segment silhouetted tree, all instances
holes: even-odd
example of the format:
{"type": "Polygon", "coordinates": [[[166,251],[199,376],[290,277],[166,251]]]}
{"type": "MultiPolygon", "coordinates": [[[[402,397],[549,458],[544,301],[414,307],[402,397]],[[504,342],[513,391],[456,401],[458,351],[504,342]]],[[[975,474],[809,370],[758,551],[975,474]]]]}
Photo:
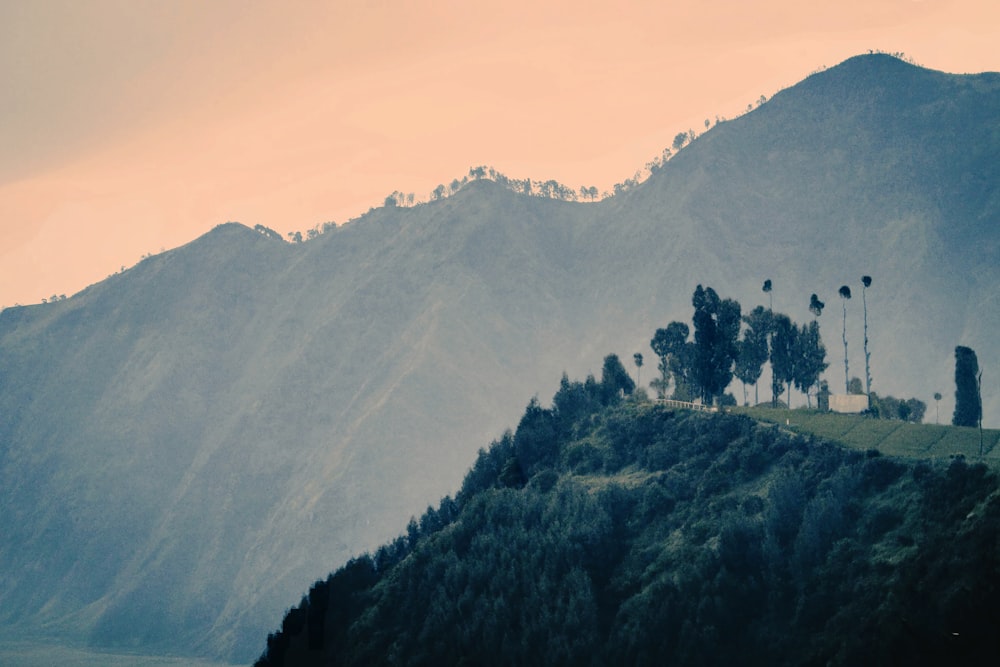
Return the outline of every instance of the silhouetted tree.
{"type": "Polygon", "coordinates": [[[955,379],[956,389],[955,396],[956,402],[952,421],[953,425],[975,427],[981,418],[981,398],[977,377],[979,373],[979,368],[976,353],[970,348],[958,345],[955,349],[955,379]]]}
{"type": "MultiPolygon", "coordinates": [[[[881,419],[896,420],[918,423],[922,422],[926,409],[926,403],[915,398],[905,399],[900,399],[890,395],[882,397],[873,391],[869,396],[870,402],[870,408],[869,413],[881,419]]],[[[860,391],[860,379],[855,378],[858,382],[860,391]]],[[[863,394],[859,391],[859,395],[863,394]]]]}
{"type": "Polygon", "coordinates": [[[741,316],[739,303],[731,299],[721,299],[711,287],[705,288],[698,284],[691,299],[695,310],[693,317],[695,347],[692,371],[692,377],[705,404],[713,404],[716,398],[721,397],[732,378],[734,362],[738,354],[738,341],[741,316]]]}
{"type": "Polygon", "coordinates": [[[532,398],[519,423],[514,435],[514,451],[524,479],[528,479],[540,466],[551,465],[558,453],[554,445],[556,434],[554,411],[543,409],[536,398],[532,398]]]}
{"type": "Polygon", "coordinates": [[[678,151],[685,146],[688,142],[689,137],[687,132],[679,132],[675,137],[672,144],[674,151],[678,151]]]}
{"type": "Polygon", "coordinates": [[[872,278],[865,274],[862,278],[862,287],[864,319],[864,332],[863,345],[865,360],[866,394],[870,396],[871,392],[870,353],[868,347],[868,329],[867,312],[866,291],[872,282],[872,278]]]}
{"type": "Polygon", "coordinates": [[[816,317],[821,316],[822,312],[825,307],[825,303],[819,300],[815,293],[810,296],[809,311],[816,317]]]}
{"type": "Polygon", "coordinates": [[[791,384],[795,377],[797,328],[786,315],[778,313],[772,315],[770,346],[770,358],[772,373],[772,405],[776,408],[781,393],[787,383],[789,392],[787,406],[790,407],[790,398],[791,384]]]}
{"type": "Polygon", "coordinates": [[[641,368],[643,364],[643,356],[640,352],[636,352],[633,356],[634,363],[637,368],[636,386],[641,388],[641,368]]]}
{"type": "Polygon", "coordinates": [[[808,407],[812,407],[809,392],[812,387],[818,384],[820,375],[828,366],[825,360],[826,356],[826,351],[821,339],[818,323],[814,320],[798,329],[795,341],[795,361],[793,371],[795,386],[806,395],[808,407]]]}
{"type": "Polygon", "coordinates": [[[926,408],[926,404],[918,399],[914,398],[910,398],[903,402],[900,409],[900,418],[905,421],[909,421],[915,423],[921,423],[925,414],[926,408]]]}
{"type": "Polygon", "coordinates": [[[660,360],[658,367],[661,373],[659,384],[656,388],[660,398],[665,398],[672,375],[675,386],[674,397],[679,400],[686,400],[690,399],[688,384],[687,360],[690,355],[689,328],[685,323],[674,321],[665,328],[658,329],[650,343],[651,347],[660,360]]]}
{"type": "Polygon", "coordinates": [[[935,392],[933,396],[935,402],[936,412],[936,416],[935,423],[939,425],[939,402],[943,396],[939,392],[935,392]]]}
{"type": "Polygon", "coordinates": [[[772,283],[771,279],[766,279],[763,284],[762,291],[768,295],[769,299],[769,310],[773,310],[773,302],[771,294],[772,292],[772,283]]]}
{"type": "Polygon", "coordinates": [[[629,395],[635,390],[635,385],[616,354],[609,354],[604,358],[601,381],[601,392],[603,404],[609,404],[617,400],[621,394],[629,395]]]}
{"type": "Polygon", "coordinates": [[[843,307],[843,337],[844,355],[845,377],[845,391],[849,394],[849,375],[848,352],[848,342],[846,336],[846,303],[851,297],[851,291],[848,285],[842,285],[838,292],[842,299],[843,307]]]}
{"type": "Polygon", "coordinates": [[[755,389],[755,404],[759,402],[757,384],[762,372],[763,364],[767,362],[769,356],[768,339],[770,332],[770,313],[761,306],[757,306],[749,313],[741,318],[748,326],[739,345],[739,353],[735,365],[734,374],[744,385],[744,403],[746,403],[746,384],[753,384],[755,389]]]}

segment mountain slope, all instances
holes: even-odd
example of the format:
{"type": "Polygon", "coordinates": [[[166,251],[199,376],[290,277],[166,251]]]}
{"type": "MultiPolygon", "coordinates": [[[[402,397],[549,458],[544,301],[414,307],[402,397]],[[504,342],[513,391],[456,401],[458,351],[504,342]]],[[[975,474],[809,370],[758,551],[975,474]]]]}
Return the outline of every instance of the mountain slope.
{"type": "MultiPolygon", "coordinates": [[[[655,328],[689,317],[691,288],[702,282],[752,308],[764,278],[773,278],[775,307],[803,321],[811,291],[829,304],[822,322],[831,364],[826,378],[839,387],[837,286],[874,276],[868,295],[874,387],[879,393],[921,397],[943,392],[942,415],[950,414],[954,345],[971,345],[986,369],[1000,364],[997,251],[1000,207],[994,187],[1000,144],[1000,76],[948,76],[879,56],[865,56],[811,77],[744,117],[717,126],[686,148],[642,185],[604,202],[584,204],[521,196],[485,180],[472,183],[448,199],[412,208],[382,208],[305,244],[289,245],[239,225],[224,225],[186,246],[152,258],[65,301],[0,312],[0,504],[0,624],[65,635],[95,643],[250,659],[293,591],[304,590],[317,575],[390,538],[407,518],[454,489],[478,447],[511,424],[532,394],[551,391],[561,371],[582,377],[606,351],[646,353],[645,379],[656,370],[647,344],[655,328]]],[[[847,304],[852,375],[862,375],[860,303],[847,304]]],[[[1000,393],[985,387],[987,424],[1000,413],[1000,393]]]]}
{"type": "Polygon", "coordinates": [[[566,382],[547,411],[530,405],[514,434],[481,453],[456,500],[446,498],[395,542],[353,561],[313,587],[270,639],[259,667],[306,665],[451,664],[639,665],[742,664],[992,664],[1000,645],[994,631],[1000,607],[1000,481],[983,465],[968,466],[962,459],[932,464],[843,449],[834,443],[791,435],[743,417],[675,411],[639,402],[601,407],[600,392],[566,382]]]}

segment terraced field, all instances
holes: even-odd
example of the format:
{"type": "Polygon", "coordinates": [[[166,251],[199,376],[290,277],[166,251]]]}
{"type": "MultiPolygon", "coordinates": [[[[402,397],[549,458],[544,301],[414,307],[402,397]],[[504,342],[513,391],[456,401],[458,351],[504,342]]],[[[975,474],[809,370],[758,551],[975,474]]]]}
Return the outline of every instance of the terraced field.
{"type": "MultiPolygon", "coordinates": [[[[971,460],[980,460],[980,429],[947,425],[915,424],[889,420],[879,420],[857,415],[849,415],[802,409],[776,409],[758,406],[751,408],[733,408],[734,412],[748,415],[758,420],[777,424],[795,433],[809,433],[839,442],[854,449],[876,449],[888,455],[916,458],[946,458],[961,455],[971,460]]],[[[1000,468],[1000,430],[984,429],[982,433],[982,461],[1000,468]]]]}

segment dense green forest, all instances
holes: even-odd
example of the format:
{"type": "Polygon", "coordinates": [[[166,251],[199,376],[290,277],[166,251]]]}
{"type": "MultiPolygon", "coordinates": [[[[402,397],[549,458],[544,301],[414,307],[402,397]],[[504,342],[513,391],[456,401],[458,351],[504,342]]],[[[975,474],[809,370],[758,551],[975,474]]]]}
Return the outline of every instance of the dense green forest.
{"type": "Polygon", "coordinates": [[[409,523],[406,533],[373,553],[355,558],[325,580],[318,581],[269,638],[257,667],[285,665],[464,665],[990,664],[1000,652],[1000,492],[996,472],[958,457],[942,462],[893,458],[786,431],[741,415],[673,410],[635,395],[617,357],[607,358],[601,381],[570,382],[565,375],[549,409],[532,400],[516,428],[481,452],[458,493],[409,523]]]}

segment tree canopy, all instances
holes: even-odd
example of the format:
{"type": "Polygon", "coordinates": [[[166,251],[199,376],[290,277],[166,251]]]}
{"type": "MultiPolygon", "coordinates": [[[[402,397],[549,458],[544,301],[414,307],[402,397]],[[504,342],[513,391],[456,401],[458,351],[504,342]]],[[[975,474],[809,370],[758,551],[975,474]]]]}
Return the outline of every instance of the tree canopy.
{"type": "Polygon", "coordinates": [[[980,390],[978,381],[979,367],[976,353],[971,348],[958,345],[955,349],[955,381],[956,387],[955,396],[956,400],[952,423],[957,426],[977,426],[982,415],[980,390]]]}

